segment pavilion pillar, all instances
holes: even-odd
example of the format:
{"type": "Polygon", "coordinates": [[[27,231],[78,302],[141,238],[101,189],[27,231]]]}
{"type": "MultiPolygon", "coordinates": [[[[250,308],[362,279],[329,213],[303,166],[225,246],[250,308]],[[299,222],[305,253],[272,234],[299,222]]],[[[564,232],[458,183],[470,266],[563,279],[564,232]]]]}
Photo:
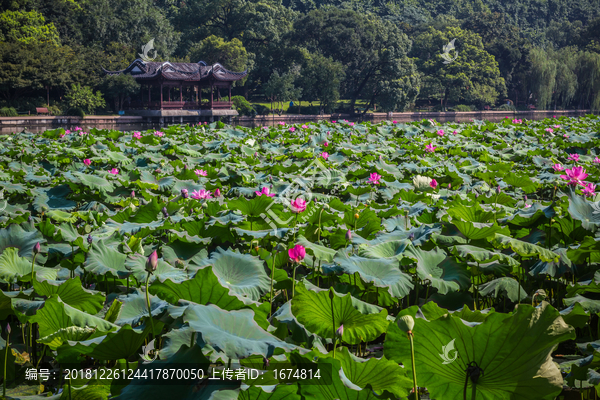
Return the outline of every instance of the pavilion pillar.
{"type": "Polygon", "coordinates": [[[160,86],[160,108],[162,111],[163,107],[163,85],[161,81],[160,86]]]}
{"type": "Polygon", "coordinates": [[[196,90],[195,96],[196,98],[196,103],[198,103],[198,97],[199,85],[194,85],[194,87],[196,90]]]}
{"type": "Polygon", "coordinates": [[[210,107],[212,110],[213,106],[213,86],[211,82],[210,91],[210,107]]]}
{"type": "Polygon", "coordinates": [[[202,102],[202,94],[201,90],[202,90],[200,85],[198,85],[198,104],[199,110],[202,102]]]}
{"type": "Polygon", "coordinates": [[[229,102],[231,102],[231,90],[232,92],[231,82],[229,85],[229,102]]]}
{"type": "Polygon", "coordinates": [[[182,92],[183,85],[180,83],[180,102],[181,102],[183,101],[182,92]]]}
{"type": "Polygon", "coordinates": [[[168,89],[168,100],[170,103],[171,99],[170,94],[171,90],[171,86],[169,86],[168,89]]]}

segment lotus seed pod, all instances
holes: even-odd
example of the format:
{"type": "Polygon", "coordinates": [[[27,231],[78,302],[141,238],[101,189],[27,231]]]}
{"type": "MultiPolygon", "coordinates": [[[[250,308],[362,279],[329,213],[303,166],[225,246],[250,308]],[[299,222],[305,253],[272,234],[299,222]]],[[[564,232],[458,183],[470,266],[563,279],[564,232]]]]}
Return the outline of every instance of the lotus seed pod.
{"type": "Polygon", "coordinates": [[[330,206],[328,204],[324,204],[323,207],[323,209],[328,210],[330,209],[330,206]]]}
{"type": "Polygon", "coordinates": [[[409,333],[412,332],[415,323],[413,317],[409,315],[406,315],[399,317],[396,321],[397,326],[405,333],[409,333]]]}
{"type": "Polygon", "coordinates": [[[357,213],[354,215],[356,219],[359,219],[360,215],[357,213]]]}

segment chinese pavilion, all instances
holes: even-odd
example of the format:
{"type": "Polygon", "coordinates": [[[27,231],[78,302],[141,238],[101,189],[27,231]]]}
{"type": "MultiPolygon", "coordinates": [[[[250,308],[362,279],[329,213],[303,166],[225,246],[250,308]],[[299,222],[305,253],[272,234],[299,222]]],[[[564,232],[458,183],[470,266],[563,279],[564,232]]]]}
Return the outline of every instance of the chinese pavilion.
{"type": "Polygon", "coordinates": [[[166,110],[226,110],[231,109],[231,89],[233,82],[243,79],[247,75],[247,71],[241,72],[232,72],[226,69],[221,64],[207,65],[203,60],[197,63],[145,62],[137,58],[126,69],[119,71],[108,71],[103,68],[104,72],[109,75],[127,74],[133,76],[142,87],[139,101],[126,101],[125,107],[129,109],[166,110]],[[228,91],[228,98],[223,99],[220,94],[223,89],[228,91]],[[202,97],[203,90],[207,98],[202,97]]]}

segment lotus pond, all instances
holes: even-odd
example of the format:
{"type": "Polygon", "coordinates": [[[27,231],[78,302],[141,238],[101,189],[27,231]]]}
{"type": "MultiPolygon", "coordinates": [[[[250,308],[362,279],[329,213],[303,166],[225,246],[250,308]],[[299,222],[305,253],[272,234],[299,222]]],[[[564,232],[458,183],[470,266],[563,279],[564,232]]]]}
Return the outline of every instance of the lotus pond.
{"type": "Polygon", "coordinates": [[[14,399],[341,399],[540,399],[595,398],[600,382],[600,196],[594,192],[600,177],[600,118],[590,117],[439,124],[430,120],[411,123],[352,124],[345,121],[250,129],[223,125],[171,126],[162,131],[124,132],[112,130],[48,130],[40,134],[17,133],[0,138],[0,366],[4,397],[14,399]]]}

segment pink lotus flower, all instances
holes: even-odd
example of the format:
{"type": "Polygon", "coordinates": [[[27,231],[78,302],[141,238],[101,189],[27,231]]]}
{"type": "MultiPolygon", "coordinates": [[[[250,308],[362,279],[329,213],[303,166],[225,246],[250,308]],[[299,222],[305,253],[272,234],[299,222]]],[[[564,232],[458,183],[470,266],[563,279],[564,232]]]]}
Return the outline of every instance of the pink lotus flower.
{"type": "Polygon", "coordinates": [[[353,126],[356,124],[353,122],[352,122],[348,125],[353,126]]]}
{"type": "Polygon", "coordinates": [[[282,126],[284,126],[286,123],[282,121],[279,121],[278,124],[282,126]]]}
{"type": "Polygon", "coordinates": [[[221,192],[219,188],[216,188],[214,192],[214,196],[217,197],[221,197],[221,192]]]}
{"type": "Polygon", "coordinates": [[[432,144],[429,144],[425,146],[426,153],[427,152],[433,153],[435,151],[436,147],[432,146],[432,144]]]}
{"type": "Polygon", "coordinates": [[[457,132],[455,129],[453,132],[453,135],[456,135],[457,133],[457,132]]]}
{"type": "Polygon", "coordinates": [[[526,208],[526,209],[531,207],[533,205],[531,204],[526,204],[525,203],[524,208],[526,208]]]}
{"type": "Polygon", "coordinates": [[[305,247],[301,245],[295,245],[294,248],[288,250],[288,254],[290,258],[293,263],[299,263],[304,259],[306,254],[305,247]]]}
{"type": "Polygon", "coordinates": [[[64,134],[60,134],[59,137],[62,138],[66,135],[64,134]]]}
{"type": "Polygon", "coordinates": [[[568,160],[574,161],[577,162],[579,161],[579,156],[580,158],[579,154],[575,153],[576,154],[569,154],[568,160]]]}
{"type": "Polygon", "coordinates": [[[593,183],[588,183],[584,188],[582,191],[583,193],[586,197],[590,197],[595,196],[595,191],[596,185],[592,184],[593,183]]]}
{"type": "Polygon", "coordinates": [[[596,156],[594,160],[593,161],[594,163],[599,164],[600,164],[600,158],[596,156]]]}
{"type": "Polygon", "coordinates": [[[545,131],[551,133],[553,133],[554,132],[552,128],[546,128],[545,131]]]}
{"type": "Polygon", "coordinates": [[[73,130],[78,131],[84,130],[82,128],[77,126],[78,127],[74,127],[76,128],[73,130]]]}
{"type": "Polygon", "coordinates": [[[553,118],[556,118],[556,115],[553,115],[553,118]]]}
{"type": "Polygon", "coordinates": [[[303,198],[299,197],[296,199],[291,201],[291,204],[292,212],[296,213],[300,213],[306,210],[307,205],[306,201],[303,198]]]}
{"type": "Polygon", "coordinates": [[[155,130],[154,135],[158,137],[163,137],[164,135],[164,133],[160,131],[156,131],[155,130]]]}
{"type": "Polygon", "coordinates": [[[328,142],[324,142],[324,146],[327,147],[328,147],[329,142],[328,144],[328,142]]]}
{"type": "Polygon", "coordinates": [[[203,189],[202,189],[199,191],[195,190],[191,195],[191,198],[196,199],[208,199],[212,198],[212,195],[210,191],[203,189]]]}
{"type": "Polygon", "coordinates": [[[437,135],[442,136],[444,136],[444,131],[445,130],[441,129],[437,131],[437,135]]]}
{"type": "Polygon", "coordinates": [[[276,195],[270,193],[270,189],[266,186],[262,188],[261,191],[256,191],[254,192],[258,195],[257,196],[265,195],[269,197],[273,197],[276,195]]]}
{"type": "Polygon", "coordinates": [[[335,124],[337,121],[333,120],[330,122],[335,124]]]}
{"type": "Polygon", "coordinates": [[[83,163],[87,166],[91,165],[91,160],[89,159],[85,159],[84,158],[83,163]]]}
{"type": "Polygon", "coordinates": [[[395,120],[394,119],[393,124],[397,124],[397,121],[395,120]]]}
{"type": "Polygon", "coordinates": [[[430,186],[434,189],[438,186],[438,182],[434,179],[432,179],[431,183],[430,181],[430,186]]]}
{"type": "Polygon", "coordinates": [[[141,132],[134,132],[133,135],[134,138],[137,139],[141,139],[142,137],[141,132]]]}
{"type": "Polygon", "coordinates": [[[567,175],[562,175],[560,176],[562,179],[569,180],[569,185],[575,185],[579,184],[580,185],[585,186],[583,182],[588,176],[583,167],[579,166],[571,169],[566,169],[565,171],[567,175]]]}
{"type": "Polygon", "coordinates": [[[65,134],[70,134],[71,132],[71,131],[67,129],[65,132],[65,134]]]}
{"type": "Polygon", "coordinates": [[[207,171],[205,171],[201,169],[197,169],[196,168],[195,173],[198,176],[202,176],[206,177],[207,175],[207,171]]]}
{"type": "Polygon", "coordinates": [[[290,127],[289,130],[290,132],[294,132],[295,131],[295,127],[290,127]]]}
{"type": "Polygon", "coordinates": [[[327,152],[323,152],[322,154],[321,152],[321,157],[326,160],[328,159],[329,155],[327,152]]]}
{"type": "Polygon", "coordinates": [[[79,134],[81,136],[88,135],[88,133],[83,131],[80,131],[79,134]]]}
{"type": "Polygon", "coordinates": [[[564,167],[560,164],[555,164],[551,167],[557,172],[564,170],[564,167]]]}
{"type": "Polygon", "coordinates": [[[515,124],[520,124],[522,123],[522,119],[515,119],[511,121],[515,124]]]}
{"type": "Polygon", "coordinates": [[[555,129],[559,129],[560,127],[560,125],[555,125],[553,126],[555,129]]]}
{"type": "Polygon", "coordinates": [[[570,137],[566,134],[564,134],[563,136],[564,138],[568,138],[570,137]]]}
{"type": "Polygon", "coordinates": [[[115,168],[112,169],[108,171],[110,174],[117,175],[119,173],[119,169],[115,168]]]}
{"type": "Polygon", "coordinates": [[[307,129],[308,127],[308,126],[304,124],[301,126],[303,129],[307,129]]]}
{"type": "Polygon", "coordinates": [[[381,183],[379,181],[382,177],[382,176],[375,172],[374,172],[370,174],[369,181],[374,184],[377,184],[381,183]]]}

